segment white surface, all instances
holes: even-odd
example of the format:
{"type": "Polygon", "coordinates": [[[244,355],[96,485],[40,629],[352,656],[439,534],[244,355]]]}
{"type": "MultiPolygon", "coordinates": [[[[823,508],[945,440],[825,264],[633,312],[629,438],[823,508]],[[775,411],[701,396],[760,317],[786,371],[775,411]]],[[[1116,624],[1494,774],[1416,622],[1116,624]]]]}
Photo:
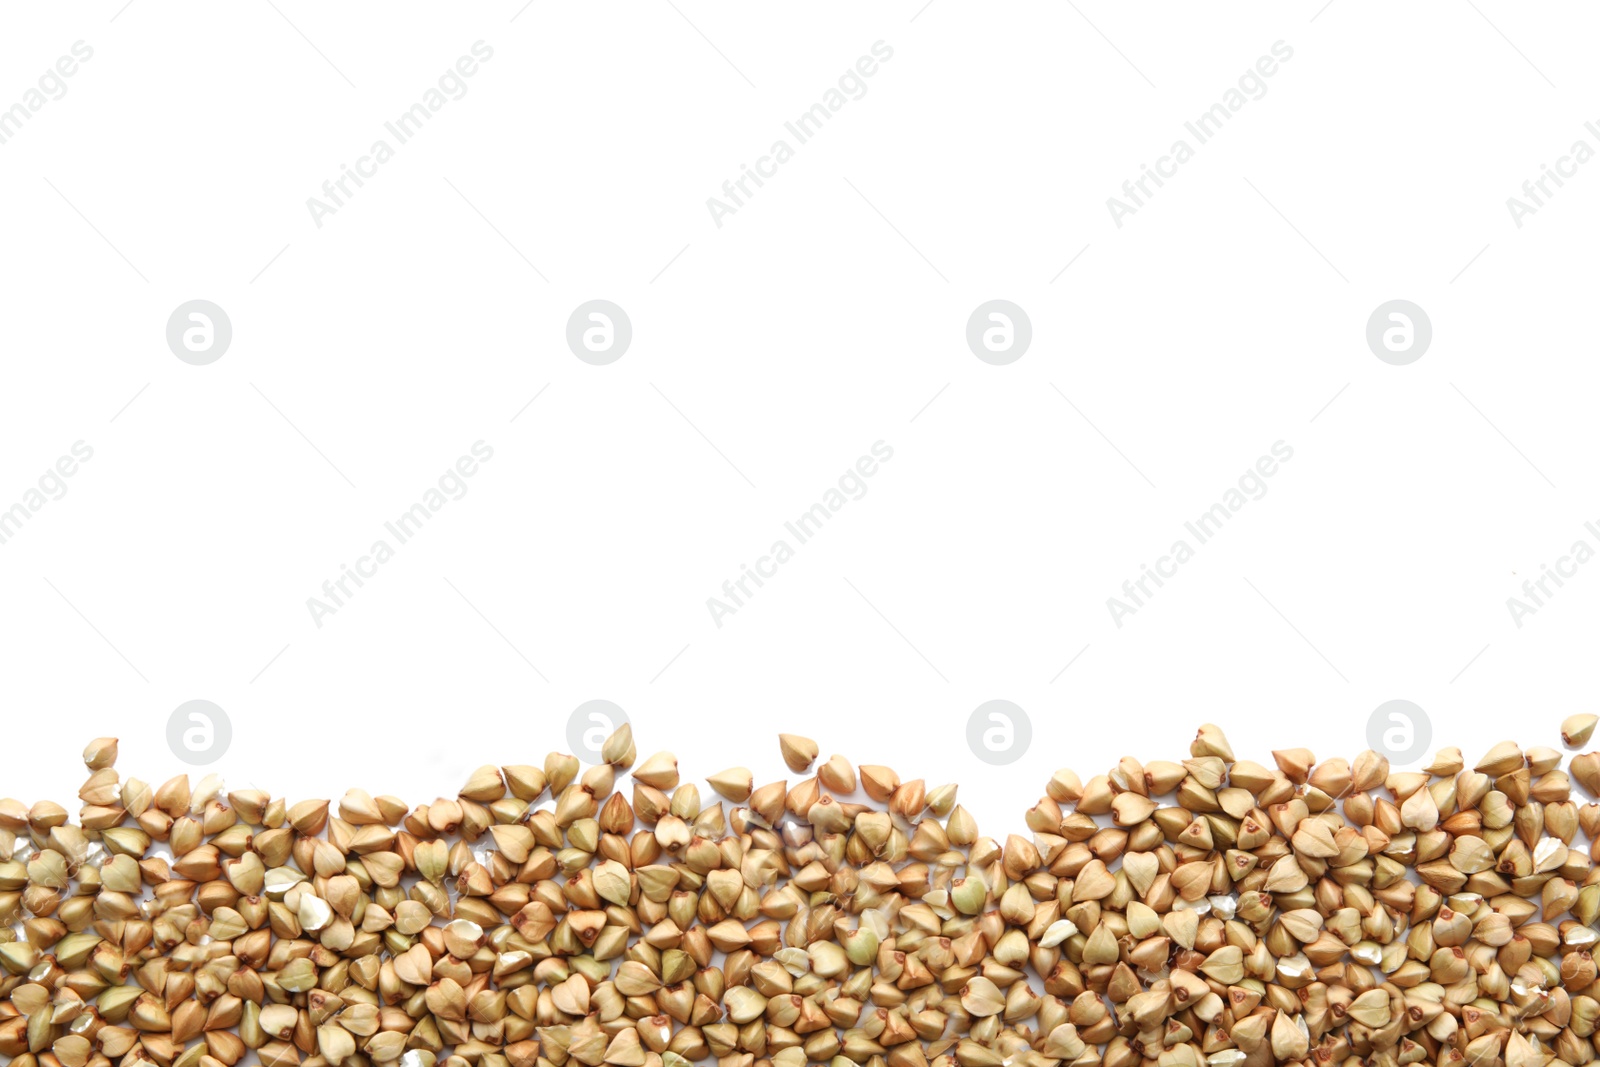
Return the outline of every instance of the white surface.
{"type": "Polygon", "coordinates": [[[0,507],[14,502],[79,439],[95,454],[0,552],[8,761],[0,794],[72,800],[89,736],[121,735],[124,771],[157,781],[180,768],[164,745],[167,714],[193,697],[216,701],[233,717],[234,748],[213,770],[284,794],[334,796],[351,783],[420,800],[455,790],[476,762],[540,761],[579,702],[605,696],[629,709],[642,753],[673,747],[691,775],[745,762],[776,778],[779,728],[935,783],[956,779],[987,832],[1016,827],[1054,766],[1095,774],[1121,754],[1181,755],[1199,721],[1223,723],[1241,756],[1296,744],[1353,756],[1379,701],[1411,698],[1473,759],[1501,735],[1552,745],[1562,715],[1591,708],[1598,568],[1585,568],[1519,630],[1505,601],[1600,518],[1592,470],[1594,234],[1600,167],[1585,166],[1519,230],[1505,203],[1597,120],[1592,6],[1358,2],[1166,6],[1157,15],[1105,3],[745,8],[682,0],[601,8],[549,1],[437,6],[110,2],[6,9],[0,24],[3,107],[82,39],[93,55],[1,150],[5,387],[0,396],[0,507]],[[1294,459],[1139,613],[1116,629],[1104,603],[1280,439],[1294,459]],[[867,488],[719,630],[704,604],[881,439],[895,450],[867,488]],[[495,453],[427,528],[319,630],[305,604],[480,439],[495,453]],[[1120,230],[1105,205],[1281,39],[1294,57],[1120,230]],[[481,39],[494,57],[319,230],[305,205],[481,39]],[[719,230],[705,205],[880,40],[894,57],[719,230]],[[978,764],[963,743],[968,713],[998,696],[1030,711],[1034,747],[1009,769],[978,764]],[[1433,318],[1432,350],[1407,368],[1381,364],[1364,345],[1367,315],[1393,297],[1417,301],[1433,318]],[[634,322],[633,348],[607,368],[582,364],[564,346],[567,315],[596,296],[620,303],[634,322]],[[984,365],[964,345],[967,315],[997,296],[1028,309],[1033,348],[1010,367],[984,365]],[[233,348],[206,368],[179,363],[162,336],[172,309],[200,297],[231,314],[233,348]]]}

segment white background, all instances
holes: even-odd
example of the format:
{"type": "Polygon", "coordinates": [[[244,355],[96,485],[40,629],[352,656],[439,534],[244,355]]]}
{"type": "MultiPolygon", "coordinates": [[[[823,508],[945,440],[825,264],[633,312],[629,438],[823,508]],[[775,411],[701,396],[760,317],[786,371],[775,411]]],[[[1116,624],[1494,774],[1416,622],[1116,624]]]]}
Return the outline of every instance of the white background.
{"type": "Polygon", "coordinates": [[[215,700],[232,716],[234,746],[212,770],[283,794],[336,796],[351,783],[421,801],[453,790],[478,762],[541,762],[580,701],[607,697],[629,710],[642,754],[671,747],[694,777],[740,762],[776,778],[778,729],[936,783],[955,779],[988,832],[1014,828],[1056,765],[1096,774],[1120,755],[1182,756],[1199,721],[1224,724],[1242,757],[1296,744],[1352,757],[1375,705],[1402,696],[1428,709],[1436,744],[1554,743],[1562,715],[1592,708],[1599,565],[1583,570],[1519,630],[1505,601],[1600,518],[1592,476],[1597,162],[1517,229],[1505,203],[1600,118],[1592,54],[1600,14],[1586,4],[1303,2],[1184,5],[908,3],[739,7],[688,0],[609,4],[218,4],[116,1],[3,9],[0,106],[12,105],[79,39],[95,56],[0,151],[4,380],[0,406],[0,508],[12,505],[80,438],[95,457],[0,550],[7,795],[72,801],[88,737],[120,735],[124,771],[157,781],[182,768],[165,747],[166,717],[185,699],[215,700]],[[1105,603],[1281,439],[1295,456],[1146,608],[1116,628],[1105,603]],[[305,605],[480,438],[495,457],[347,606],[316,628],[305,605]],[[714,627],[705,604],[880,439],[895,457],[746,607],[714,627]],[[1281,39],[1295,53],[1212,142],[1119,230],[1105,205],[1281,39]],[[881,39],[895,54],[829,124],[719,230],[705,205],[881,39]],[[319,230],[305,205],[481,39],[495,57],[319,230]],[[1034,744],[1010,769],[978,763],[964,745],[967,715],[996,696],[1028,709],[1034,744]],[[1363,339],[1371,310],[1395,297],[1416,301],[1433,319],[1432,349],[1406,368],[1380,363],[1363,339]],[[1032,317],[1033,347],[1009,367],[981,363],[965,346],[966,317],[990,298],[1014,300],[1032,317]],[[607,368],[580,363],[564,345],[566,317],[597,296],[628,310],[633,347],[607,368]],[[195,297],[227,309],[235,338],[218,363],[189,367],[166,348],[168,314],[195,297]]]}

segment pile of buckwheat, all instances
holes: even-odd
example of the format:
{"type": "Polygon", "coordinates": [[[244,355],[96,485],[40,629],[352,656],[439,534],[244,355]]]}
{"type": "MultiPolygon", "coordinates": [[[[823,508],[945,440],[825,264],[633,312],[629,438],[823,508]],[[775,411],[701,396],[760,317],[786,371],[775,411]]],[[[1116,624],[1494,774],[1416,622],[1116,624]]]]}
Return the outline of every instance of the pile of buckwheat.
{"type": "MultiPolygon", "coordinates": [[[[338,801],[281,799],[180,776],[156,788],[115,772],[116,740],[91,742],[76,825],[59,804],[0,800],[0,1057],[18,1067],[227,1066],[678,1067],[715,1060],[720,1067],[1264,1067],[1277,1063],[1379,1067],[1542,1067],[1595,1061],[1600,992],[1594,958],[1600,879],[1588,841],[1600,838],[1600,804],[1575,802],[1569,778],[1600,794],[1600,752],[1574,756],[1502,741],[1471,766],[1451,747],[1420,771],[1394,771],[1377,752],[1320,761],[1300,747],[1273,752],[1274,767],[1236,759],[1220,728],[1203,725],[1182,761],[1125,759],[1088,781],[1061,769],[1024,817],[1029,836],[984,837],[950,785],[935,787],[836,755],[819,764],[814,741],[782,734],[781,755],[800,781],[756,785],[744,767],[711,775],[706,799],[666,752],[638,762],[629,726],[611,735],[596,767],[553,753],[540,766],[482,766],[452,798],[417,806],[352,788],[338,801]]],[[[1561,724],[1566,746],[1585,746],[1597,719],[1583,714],[1561,724]]]]}

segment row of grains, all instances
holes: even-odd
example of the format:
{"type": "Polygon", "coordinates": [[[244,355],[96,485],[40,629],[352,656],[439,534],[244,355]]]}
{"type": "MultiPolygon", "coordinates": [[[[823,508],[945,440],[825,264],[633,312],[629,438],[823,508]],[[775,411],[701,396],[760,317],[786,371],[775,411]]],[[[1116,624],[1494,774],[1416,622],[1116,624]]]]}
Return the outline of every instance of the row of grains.
{"type": "MultiPolygon", "coordinates": [[[[553,752],[542,764],[480,767],[456,796],[417,806],[352,787],[337,802],[280,798],[180,776],[156,787],[117,774],[115,739],[90,743],[77,818],[57,803],[0,800],[0,1055],[16,1067],[236,1067],[568,1067],[806,1067],[1268,1067],[1272,1064],[1469,1067],[1581,1065],[1597,1059],[1600,995],[1594,958],[1600,891],[1590,840],[1600,839],[1600,806],[1573,793],[1600,794],[1600,755],[1500,742],[1473,764],[1449,747],[1419,771],[1393,769],[1377,752],[1319,761],[1303,747],[1273,751],[1271,765],[1238,759],[1219,727],[1204,725],[1180,759],[1123,759],[1101,775],[1057,771],[1014,835],[985,837],[949,785],[935,786],[820,751],[807,737],[780,735],[780,755],[797,778],[758,785],[745,767],[711,775],[705,795],[665,752],[639,760],[629,726],[610,736],[596,766],[553,752]]],[[[1596,724],[1587,714],[1562,723],[1562,744],[1582,749],[1596,724]]]]}

